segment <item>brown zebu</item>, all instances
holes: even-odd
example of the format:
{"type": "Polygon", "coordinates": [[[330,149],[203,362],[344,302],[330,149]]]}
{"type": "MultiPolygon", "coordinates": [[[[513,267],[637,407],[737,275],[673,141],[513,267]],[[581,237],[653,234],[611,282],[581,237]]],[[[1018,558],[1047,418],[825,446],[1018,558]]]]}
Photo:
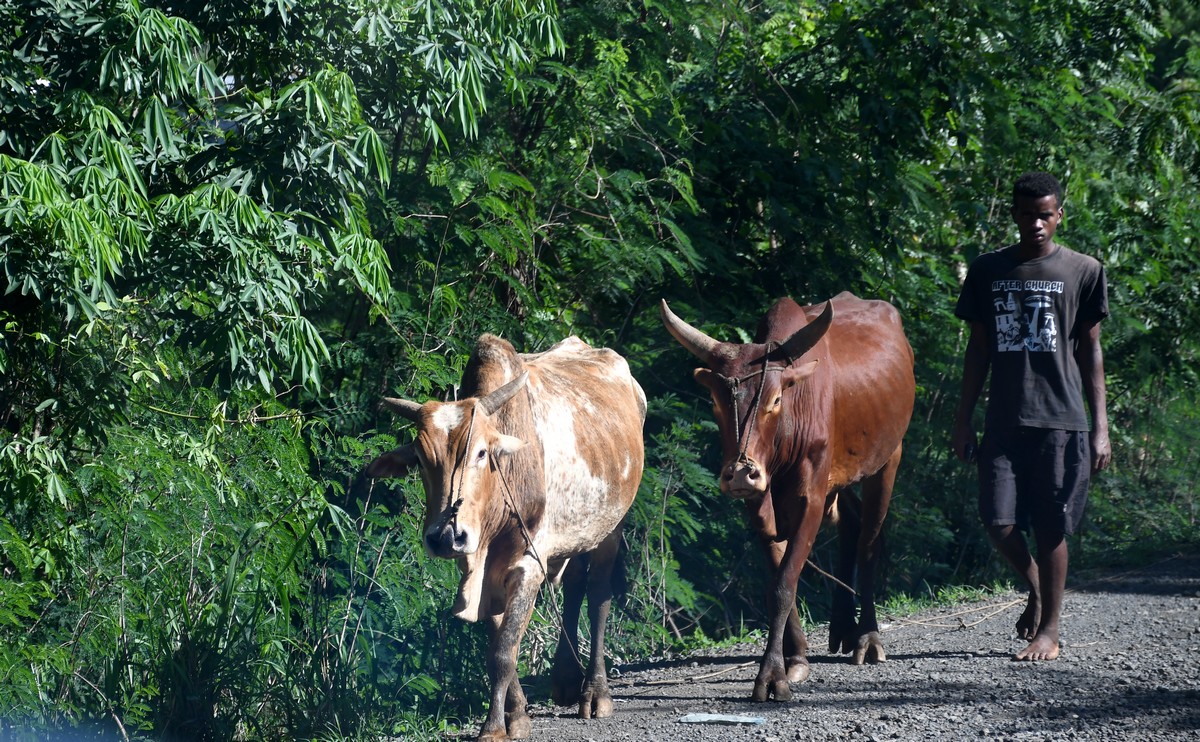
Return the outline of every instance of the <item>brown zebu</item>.
{"type": "Polygon", "coordinates": [[[464,400],[453,402],[384,400],[394,411],[419,425],[417,441],[376,458],[366,469],[370,477],[394,477],[419,464],[427,497],[424,542],[430,555],[457,560],[462,574],[453,612],[467,621],[490,618],[491,642],[487,665],[491,686],[491,706],[478,738],[489,740],[518,739],[531,733],[525,697],[516,674],[518,648],[544,579],[563,580],[563,624],[552,671],[553,697],[560,704],[578,703],[582,718],[611,716],[613,708],[604,663],[604,639],[624,518],[638,489],[644,462],[642,430],[646,408],[645,396],[621,355],[571,337],[538,354],[518,354],[507,340],[484,334],[464,370],[464,400]],[[586,588],[593,642],[585,677],[578,649],[578,617],[586,588]]]}
{"type": "Polygon", "coordinates": [[[671,335],[708,367],[695,370],[695,378],[710,390],[723,446],[721,491],[744,501],[750,522],[759,535],[775,571],[769,611],[771,621],[766,650],[751,694],[754,701],[789,700],[791,683],[808,678],[807,643],[795,605],[796,586],[824,517],[837,524],[839,537],[839,581],[852,585],[857,561],[859,610],[857,621],[853,595],[845,588],[835,586],[830,627],[830,652],[852,652],[854,664],[886,660],[877,622],[873,584],[884,522],[915,397],[913,358],[898,312],[887,302],[864,300],[844,291],[821,307],[802,307],[787,297],[776,302],[760,322],[753,344],[720,343],[675,316],[663,300],[662,318],[671,335]],[[861,482],[862,500],[849,488],[861,482]]]}

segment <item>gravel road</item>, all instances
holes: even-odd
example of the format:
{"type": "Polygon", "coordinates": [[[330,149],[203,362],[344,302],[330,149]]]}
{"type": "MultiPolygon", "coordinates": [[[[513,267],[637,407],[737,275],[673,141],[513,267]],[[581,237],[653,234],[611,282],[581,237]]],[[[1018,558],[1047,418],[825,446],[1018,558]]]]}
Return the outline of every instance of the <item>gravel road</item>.
{"type": "Polygon", "coordinates": [[[944,740],[988,738],[1010,740],[1200,740],[1200,554],[1179,555],[1147,567],[1071,583],[1064,607],[1063,650],[1059,660],[1042,663],[1014,662],[1010,657],[1023,646],[1013,629],[1024,601],[1016,594],[890,621],[883,632],[889,660],[880,665],[852,666],[845,657],[828,655],[823,628],[810,633],[812,673],[808,681],[795,687],[791,702],[755,704],[748,700],[762,646],[744,646],[702,653],[682,659],[617,667],[611,683],[617,710],[609,719],[582,721],[565,709],[539,705],[532,708],[533,741],[580,742],[591,740],[720,740],[764,742],[790,740],[944,740]],[[699,714],[754,718],[760,723],[685,722],[680,719],[699,714]]]}

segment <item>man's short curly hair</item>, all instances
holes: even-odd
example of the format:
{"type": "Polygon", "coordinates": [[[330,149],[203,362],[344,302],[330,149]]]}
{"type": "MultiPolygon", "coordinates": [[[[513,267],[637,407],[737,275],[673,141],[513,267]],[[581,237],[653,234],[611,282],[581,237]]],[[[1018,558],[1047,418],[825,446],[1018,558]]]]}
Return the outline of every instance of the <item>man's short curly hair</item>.
{"type": "Polygon", "coordinates": [[[1062,185],[1056,177],[1046,172],[1038,171],[1024,173],[1018,177],[1013,186],[1012,194],[1014,206],[1018,197],[1040,198],[1051,195],[1055,196],[1059,208],[1063,205],[1064,195],[1062,185]]]}

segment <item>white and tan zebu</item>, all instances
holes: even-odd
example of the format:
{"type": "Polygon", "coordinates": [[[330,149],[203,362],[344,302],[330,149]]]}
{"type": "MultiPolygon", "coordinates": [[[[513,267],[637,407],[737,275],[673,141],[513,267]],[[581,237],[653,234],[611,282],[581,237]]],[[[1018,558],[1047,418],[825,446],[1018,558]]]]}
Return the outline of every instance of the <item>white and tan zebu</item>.
{"type": "Polygon", "coordinates": [[[490,619],[491,643],[487,665],[491,686],[491,706],[478,738],[485,740],[517,739],[530,735],[525,697],[516,674],[518,648],[543,581],[563,579],[562,629],[552,671],[553,699],[562,705],[577,703],[582,718],[611,716],[613,706],[605,671],[604,640],[623,521],[637,491],[644,463],[642,430],[646,411],[645,395],[622,356],[571,337],[538,354],[519,354],[507,341],[487,333],[481,337],[464,373],[462,401],[421,403],[385,398],[389,408],[418,425],[418,440],[380,456],[367,467],[368,477],[399,477],[415,464],[420,467],[427,498],[424,541],[430,555],[457,560],[462,576],[453,610],[462,620],[490,619]],[[578,648],[578,616],[586,590],[593,642],[585,674],[578,648]]]}

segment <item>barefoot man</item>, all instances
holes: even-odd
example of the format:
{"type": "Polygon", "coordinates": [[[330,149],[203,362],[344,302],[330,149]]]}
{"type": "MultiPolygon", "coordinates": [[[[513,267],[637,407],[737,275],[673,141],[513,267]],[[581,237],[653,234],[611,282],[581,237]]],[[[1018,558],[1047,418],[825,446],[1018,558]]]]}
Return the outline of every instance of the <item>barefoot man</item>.
{"type": "Polygon", "coordinates": [[[1014,184],[1011,213],[1020,234],[1018,243],[981,255],[971,263],[954,313],[971,327],[963,365],[962,391],[952,438],[953,451],[963,461],[977,461],[980,480],[979,509],[992,543],[1028,584],[1029,600],[1017,623],[1017,633],[1030,644],[1014,656],[1015,660],[1054,660],[1060,652],[1060,619],[1068,565],[1067,537],[1081,522],[1091,472],[1104,469],[1111,459],[1099,322],[1108,315],[1106,276],[1101,263],[1053,241],[1063,215],[1063,188],[1050,173],[1024,173],[1014,184]],[[990,371],[990,383],[982,441],[977,440],[971,417],[990,371]],[[1033,558],[1023,533],[1032,528],[1037,557],[1033,558]]]}

